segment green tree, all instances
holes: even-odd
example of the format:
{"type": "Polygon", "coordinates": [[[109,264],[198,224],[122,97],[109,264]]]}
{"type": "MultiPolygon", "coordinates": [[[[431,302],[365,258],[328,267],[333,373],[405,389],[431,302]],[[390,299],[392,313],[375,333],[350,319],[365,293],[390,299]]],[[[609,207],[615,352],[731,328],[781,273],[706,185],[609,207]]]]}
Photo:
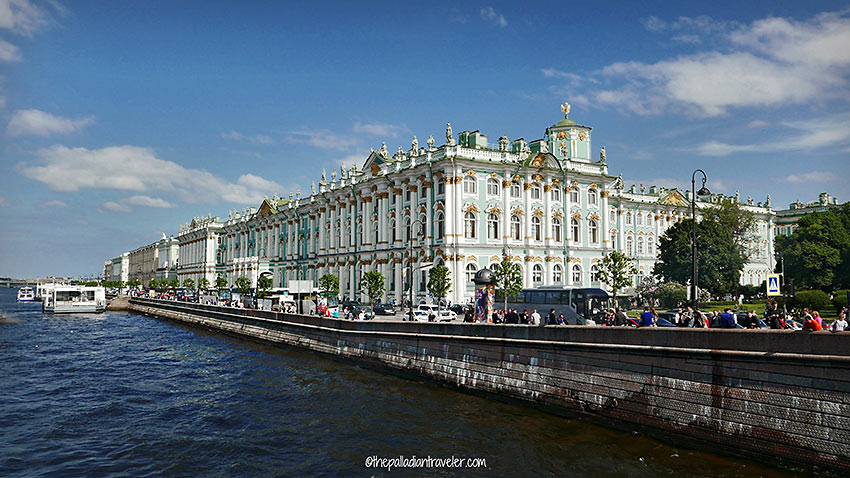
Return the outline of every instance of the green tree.
{"type": "Polygon", "coordinates": [[[325,297],[329,300],[333,297],[338,297],[339,293],[339,278],[332,274],[328,273],[319,278],[318,283],[320,289],[325,297]]]}
{"type": "Polygon", "coordinates": [[[798,227],[790,237],[777,237],[776,248],[785,258],[785,271],[788,278],[792,279],[798,289],[818,289],[829,292],[836,286],[840,287],[845,280],[847,260],[850,249],[850,235],[841,216],[842,212],[827,211],[803,215],[798,221],[798,227]]]}
{"type": "Polygon", "coordinates": [[[509,298],[516,297],[522,290],[522,274],[520,266],[512,261],[508,257],[504,257],[501,262],[496,263],[491,266],[495,281],[495,288],[501,295],[504,300],[504,309],[507,310],[507,302],[509,298]]]}
{"type": "Polygon", "coordinates": [[[240,277],[235,280],[235,285],[238,291],[242,294],[246,294],[250,291],[251,287],[251,280],[246,277],[240,277]]]}
{"type": "Polygon", "coordinates": [[[655,294],[656,297],[664,307],[676,307],[686,301],[687,297],[687,287],[677,282],[665,282],[659,286],[655,294]]]}
{"type": "Polygon", "coordinates": [[[199,280],[197,285],[199,291],[202,290],[208,290],[210,286],[210,284],[209,280],[204,277],[199,280]]]}
{"type": "Polygon", "coordinates": [[[369,271],[364,274],[362,281],[361,286],[365,288],[368,296],[372,305],[372,310],[374,307],[375,301],[382,295],[385,289],[384,278],[383,274],[377,271],[369,271]]]}
{"type": "Polygon", "coordinates": [[[226,288],[227,286],[227,281],[224,277],[218,276],[215,281],[215,285],[217,290],[222,290],[226,288]]]}
{"type": "Polygon", "coordinates": [[[600,282],[606,284],[611,291],[616,305],[617,292],[633,285],[633,277],[639,272],[634,264],[634,259],[629,257],[624,254],[617,251],[612,251],[604,256],[599,266],[598,275],[600,282]]]}
{"type": "Polygon", "coordinates": [[[440,302],[442,299],[451,288],[451,279],[449,276],[450,272],[448,268],[442,265],[433,266],[429,271],[429,280],[427,286],[429,293],[438,298],[438,316],[440,312],[440,302]]]}
{"type": "Polygon", "coordinates": [[[173,278],[168,282],[168,286],[173,289],[175,289],[179,288],[179,281],[177,278],[173,278]]]}
{"type": "Polygon", "coordinates": [[[148,288],[155,291],[157,290],[159,286],[159,282],[155,279],[151,279],[148,284],[148,288]]]}
{"type": "Polygon", "coordinates": [[[257,286],[259,293],[259,297],[266,297],[268,290],[272,288],[273,282],[271,277],[266,275],[258,278],[257,286]]]}
{"type": "Polygon", "coordinates": [[[195,283],[193,279],[189,278],[188,278],[184,280],[183,284],[184,288],[191,290],[193,288],[194,284],[195,283]]]}
{"type": "Polygon", "coordinates": [[[702,211],[704,220],[715,222],[719,224],[725,229],[731,232],[734,243],[742,248],[742,252],[748,241],[754,237],[755,215],[751,212],[741,207],[739,203],[733,200],[727,200],[712,208],[708,208],[702,211]]]}
{"type": "MultiPolygon", "coordinates": [[[[747,260],[742,247],[735,243],[731,230],[718,222],[706,218],[696,224],[698,244],[697,260],[700,285],[715,295],[734,293],[737,289],[741,272],[747,260]]],[[[669,228],[660,239],[658,260],[654,267],[654,274],[661,277],[665,281],[675,281],[683,284],[690,282],[692,275],[691,238],[692,220],[686,219],[669,228]]]]}

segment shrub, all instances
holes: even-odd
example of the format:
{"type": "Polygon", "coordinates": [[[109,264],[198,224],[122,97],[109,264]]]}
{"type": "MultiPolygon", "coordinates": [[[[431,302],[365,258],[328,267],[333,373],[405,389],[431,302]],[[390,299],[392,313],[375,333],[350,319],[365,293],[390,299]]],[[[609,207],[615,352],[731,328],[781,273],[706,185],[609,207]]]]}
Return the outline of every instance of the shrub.
{"type": "Polygon", "coordinates": [[[660,302],[663,307],[675,307],[686,301],[687,297],[687,287],[676,282],[667,282],[660,285],[655,293],[655,296],[660,302]]]}
{"type": "Polygon", "coordinates": [[[829,297],[825,292],[818,290],[803,290],[796,292],[796,296],[788,301],[790,306],[797,308],[807,307],[811,310],[820,310],[830,306],[830,301],[829,297]]]}
{"type": "Polygon", "coordinates": [[[844,289],[835,291],[833,296],[832,303],[836,310],[840,312],[841,308],[848,305],[847,297],[848,291],[847,289],[844,289]]]}

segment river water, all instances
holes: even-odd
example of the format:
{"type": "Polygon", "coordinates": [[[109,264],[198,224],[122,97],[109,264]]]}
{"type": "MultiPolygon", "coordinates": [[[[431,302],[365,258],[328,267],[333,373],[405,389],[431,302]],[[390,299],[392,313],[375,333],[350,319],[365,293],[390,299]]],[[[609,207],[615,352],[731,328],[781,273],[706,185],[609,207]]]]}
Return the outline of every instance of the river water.
{"type": "Polygon", "coordinates": [[[549,415],[524,406],[497,402],[435,384],[402,379],[302,350],[258,344],[135,314],[43,315],[38,304],[16,304],[14,289],[0,289],[0,476],[166,476],[173,477],[222,476],[424,476],[709,477],[812,476],[808,470],[776,468],[746,460],[673,447],[634,433],[613,431],[582,422],[549,415]],[[366,467],[368,457],[393,458],[484,458],[463,468],[442,467],[393,469],[366,467]]]}

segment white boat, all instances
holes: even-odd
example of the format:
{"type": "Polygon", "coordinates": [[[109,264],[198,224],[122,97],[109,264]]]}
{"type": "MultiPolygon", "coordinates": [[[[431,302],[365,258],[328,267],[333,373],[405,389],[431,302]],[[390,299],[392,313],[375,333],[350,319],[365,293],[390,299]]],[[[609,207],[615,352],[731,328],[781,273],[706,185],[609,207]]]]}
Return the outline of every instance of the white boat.
{"type": "Polygon", "coordinates": [[[106,307],[105,289],[101,287],[73,286],[57,285],[51,288],[42,290],[42,302],[44,311],[50,313],[94,313],[103,312],[106,307]]]}
{"type": "Polygon", "coordinates": [[[26,286],[22,287],[18,290],[17,297],[17,301],[22,302],[26,301],[29,302],[34,301],[34,293],[32,288],[26,286]]]}

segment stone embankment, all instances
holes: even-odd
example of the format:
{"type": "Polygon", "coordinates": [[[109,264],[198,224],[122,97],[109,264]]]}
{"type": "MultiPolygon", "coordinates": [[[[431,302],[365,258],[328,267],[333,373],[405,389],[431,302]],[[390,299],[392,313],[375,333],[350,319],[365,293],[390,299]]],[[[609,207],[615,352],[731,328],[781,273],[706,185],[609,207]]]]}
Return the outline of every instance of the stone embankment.
{"type": "Polygon", "coordinates": [[[655,328],[640,329],[603,327],[541,327],[436,323],[358,322],[131,298],[130,310],[264,341],[297,346],[407,374],[426,377],[463,388],[528,402],[552,412],[576,416],[621,429],[640,430],[666,441],[701,449],[747,456],[763,461],[783,460],[810,466],[824,466],[850,474],[850,332],[754,331],[655,328]]]}
{"type": "Polygon", "coordinates": [[[113,298],[108,302],[107,307],[107,311],[121,312],[130,311],[130,306],[129,297],[125,295],[120,295],[113,298]]]}

